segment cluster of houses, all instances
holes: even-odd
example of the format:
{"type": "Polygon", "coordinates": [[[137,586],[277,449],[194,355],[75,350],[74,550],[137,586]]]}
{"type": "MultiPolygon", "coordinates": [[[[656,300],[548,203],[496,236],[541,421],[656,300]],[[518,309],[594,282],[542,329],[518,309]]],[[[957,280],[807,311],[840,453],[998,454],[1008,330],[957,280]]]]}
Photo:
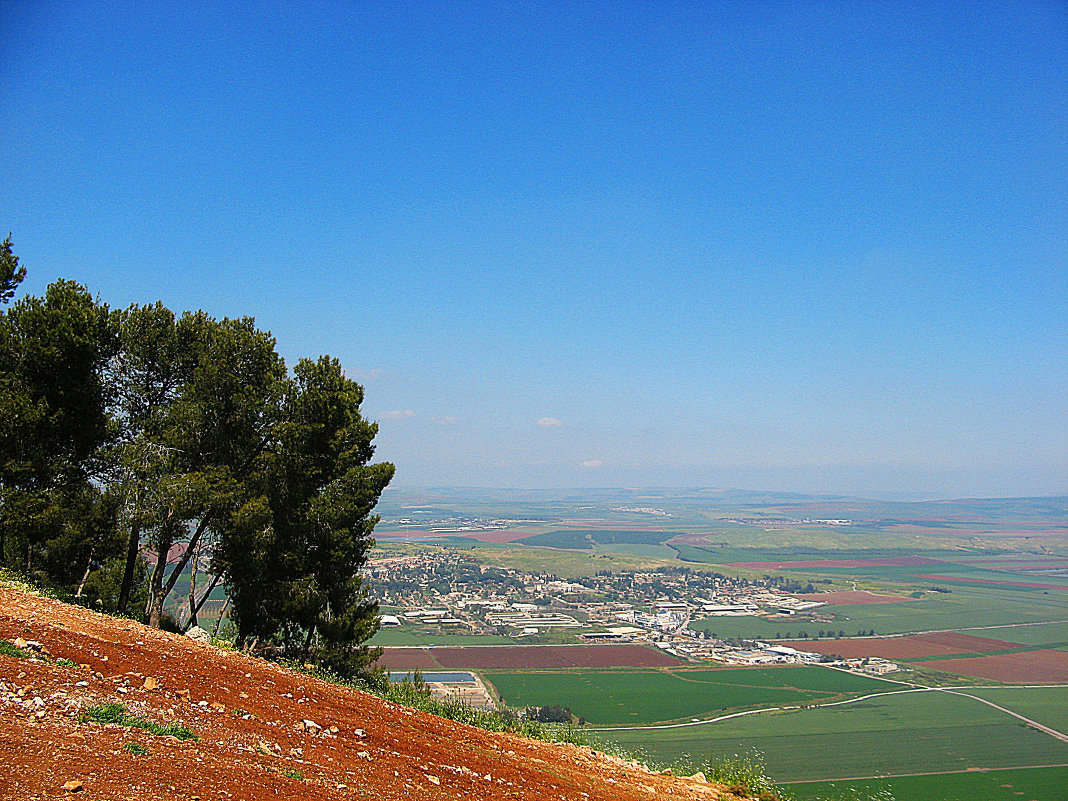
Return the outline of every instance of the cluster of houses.
{"type": "Polygon", "coordinates": [[[756,616],[780,621],[830,621],[822,602],[783,591],[771,581],[737,579],[717,574],[683,570],[609,573],[568,581],[549,575],[481,565],[470,555],[447,548],[437,547],[419,553],[375,559],[366,570],[379,601],[391,607],[381,618],[383,627],[406,626],[430,633],[434,631],[473,634],[504,634],[521,638],[543,635],[552,630],[568,630],[575,639],[596,642],[647,642],[686,659],[741,665],[828,662],[874,674],[891,672],[898,667],[883,660],[840,660],[774,643],[715,639],[690,623],[720,617],[756,616]]]}

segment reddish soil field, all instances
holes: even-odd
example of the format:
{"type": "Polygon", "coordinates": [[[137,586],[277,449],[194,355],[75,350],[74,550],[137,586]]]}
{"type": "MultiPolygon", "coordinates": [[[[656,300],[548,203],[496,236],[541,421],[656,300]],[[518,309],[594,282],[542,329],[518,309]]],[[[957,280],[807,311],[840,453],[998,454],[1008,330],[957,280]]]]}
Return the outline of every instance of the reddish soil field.
{"type": "Polygon", "coordinates": [[[989,585],[1029,588],[1045,589],[1068,590],[1068,586],[1064,585],[1056,585],[1040,583],[1007,581],[986,579],[959,577],[950,577],[921,574],[909,574],[910,577],[918,578],[932,581],[962,583],[973,583],[989,585]]]}
{"type": "Polygon", "coordinates": [[[954,654],[979,653],[1017,647],[1015,643],[953,632],[939,633],[899,637],[804,641],[791,642],[786,644],[799,650],[828,654],[837,654],[847,658],[859,658],[871,656],[889,659],[915,657],[939,657],[954,654]]]}
{"type": "Polygon", "coordinates": [[[860,560],[819,560],[768,562],[750,562],[732,563],[733,566],[757,570],[765,569],[820,568],[854,568],[887,566],[906,567],[935,564],[942,564],[940,560],[917,556],[880,559],[860,560]]]}
{"type": "Polygon", "coordinates": [[[1005,562],[991,563],[983,563],[982,565],[985,569],[998,570],[1055,570],[1068,569],[1068,561],[1056,563],[1033,564],[1003,563],[1005,562]]]}
{"type": "Polygon", "coordinates": [[[1000,559],[990,559],[976,560],[969,563],[970,564],[996,567],[1005,567],[1025,569],[1031,568],[1038,569],[1054,569],[1068,567],[1068,559],[1061,559],[1039,564],[1021,564],[1017,561],[1002,558],[1000,559]]]}
{"type": "Polygon", "coordinates": [[[680,660],[657,649],[641,645],[622,644],[616,645],[540,646],[478,646],[421,648],[393,647],[385,649],[380,664],[394,670],[475,669],[583,668],[618,667],[657,667],[678,666],[680,660]]]}
{"type": "Polygon", "coordinates": [[[916,600],[908,597],[900,596],[881,595],[865,591],[840,591],[834,592],[797,595],[801,599],[809,601],[820,601],[830,604],[840,605],[849,604],[880,604],[905,602],[916,600]]]}
{"type": "Polygon", "coordinates": [[[433,649],[425,648],[387,647],[383,649],[383,654],[379,661],[380,665],[391,671],[408,671],[417,670],[424,671],[441,669],[442,667],[434,658],[433,649]]]}
{"type": "Polygon", "coordinates": [[[1010,683],[1027,684],[1051,684],[1068,682],[1068,652],[1055,650],[1041,650],[1020,653],[937,661],[925,661],[920,664],[924,667],[952,673],[1010,683]]]}
{"type": "Polygon", "coordinates": [[[638,765],[574,746],[557,746],[484,731],[389,703],[376,697],[320,681],[264,661],[0,586],[0,638],[36,640],[44,646],[51,662],[0,656],[0,798],[39,801],[46,799],[209,801],[280,799],[287,801],[362,799],[380,801],[456,799],[546,801],[647,801],[651,798],[692,801],[731,797],[721,789],[695,779],[674,778],[645,771],[638,765]],[[117,725],[79,722],[79,713],[91,705],[121,702],[131,713],[154,722],[183,724],[200,737],[184,741],[117,725]],[[78,667],[56,665],[59,658],[72,660],[78,667]],[[63,790],[72,781],[81,789],[63,790]]]}

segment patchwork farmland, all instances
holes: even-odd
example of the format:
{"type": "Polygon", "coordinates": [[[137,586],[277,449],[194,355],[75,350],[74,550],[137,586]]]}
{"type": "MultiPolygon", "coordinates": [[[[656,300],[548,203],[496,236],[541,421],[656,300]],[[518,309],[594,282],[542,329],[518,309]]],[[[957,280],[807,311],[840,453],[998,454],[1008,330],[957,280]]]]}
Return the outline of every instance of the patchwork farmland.
{"type": "Polygon", "coordinates": [[[385,648],[379,663],[385,668],[396,671],[439,669],[538,669],[561,668],[643,668],[670,667],[682,664],[682,660],[663,651],[646,645],[622,644],[618,645],[505,646],[439,647],[425,648],[385,648]]]}
{"type": "Polygon", "coordinates": [[[686,667],[670,669],[598,670],[486,671],[482,674],[498,691],[502,700],[513,708],[554,704],[567,707],[594,726],[642,726],[673,722],[690,722],[694,719],[765,706],[797,706],[819,704],[898,689],[893,683],[821,667],[783,666],[768,668],[706,668],[686,667]]]}

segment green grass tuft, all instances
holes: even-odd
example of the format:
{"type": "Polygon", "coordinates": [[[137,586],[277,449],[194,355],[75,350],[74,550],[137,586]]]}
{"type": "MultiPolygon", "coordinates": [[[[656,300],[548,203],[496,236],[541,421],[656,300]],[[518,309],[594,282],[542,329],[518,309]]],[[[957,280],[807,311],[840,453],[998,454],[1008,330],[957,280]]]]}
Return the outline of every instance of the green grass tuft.
{"type": "Polygon", "coordinates": [[[31,658],[31,654],[23,650],[18,648],[8,641],[0,640],[0,655],[8,656],[19,659],[27,659],[31,658]]]}
{"type": "Polygon", "coordinates": [[[726,786],[729,792],[741,796],[754,796],[762,801],[790,801],[791,797],[783,793],[766,774],[761,756],[755,751],[741,756],[735,755],[727,758],[710,760],[705,769],[706,780],[726,786]]]}
{"type": "Polygon", "coordinates": [[[122,704],[101,704],[89,708],[79,716],[79,722],[94,722],[102,724],[111,724],[134,728],[141,729],[158,736],[172,736],[182,740],[199,740],[199,736],[185,726],[174,724],[162,725],[130,714],[122,704]]]}

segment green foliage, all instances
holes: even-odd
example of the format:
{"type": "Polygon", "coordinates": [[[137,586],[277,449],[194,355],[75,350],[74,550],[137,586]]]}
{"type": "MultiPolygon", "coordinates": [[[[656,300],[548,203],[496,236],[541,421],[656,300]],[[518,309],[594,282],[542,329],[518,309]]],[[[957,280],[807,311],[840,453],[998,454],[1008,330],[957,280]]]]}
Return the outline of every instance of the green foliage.
{"type": "Polygon", "coordinates": [[[144,730],[158,736],[172,736],[182,740],[199,740],[199,736],[186,727],[176,724],[161,725],[130,714],[124,705],[111,703],[92,706],[79,715],[79,723],[93,722],[103,724],[111,724],[144,730]]]}
{"type": "Polygon", "coordinates": [[[79,664],[70,659],[64,657],[56,660],[56,665],[61,667],[72,668],[76,669],[80,667],[79,664]]]}
{"type": "Polygon", "coordinates": [[[11,238],[10,233],[0,244],[0,303],[7,303],[12,297],[17,287],[25,277],[26,273],[25,267],[19,266],[18,257],[13,254],[11,247],[11,238]]]}
{"type": "Polygon", "coordinates": [[[33,655],[29,652],[18,648],[10,642],[4,640],[0,640],[0,655],[8,656],[19,659],[30,659],[33,655]]]}
{"type": "Polygon", "coordinates": [[[322,356],[317,362],[299,361],[286,392],[269,448],[265,448],[245,484],[245,499],[227,521],[215,553],[214,568],[226,575],[240,641],[258,640],[272,644],[285,657],[301,661],[312,660],[344,676],[354,676],[376,660],[381,650],[360,645],[377,631],[377,604],[369,599],[358,573],[374,543],[370,536],[378,518],[370,514],[394,472],[391,464],[369,464],[378,427],[359,416],[363,388],[345,377],[337,360],[322,356]]]}
{"type": "Polygon", "coordinates": [[[299,770],[292,768],[286,768],[282,770],[282,775],[290,779],[301,781],[305,780],[304,774],[299,770]]]}
{"type": "MultiPolygon", "coordinates": [[[[360,416],[363,388],[345,377],[337,359],[301,360],[290,375],[270,333],[257,329],[253,318],[215,320],[201,311],[176,315],[158,302],[113,313],[76,283],[61,280],[49,286],[44,297],[24,297],[0,314],[0,566],[13,566],[37,583],[93,608],[145,616],[152,626],[174,628],[163,607],[202,542],[217,559],[211,569],[228,584],[240,641],[316,662],[353,678],[369,668],[380,652],[363,644],[377,629],[377,608],[357,576],[373,543],[374,507],[393,474],[392,464],[370,464],[377,427],[360,416]]],[[[0,303],[9,300],[24,274],[7,238],[0,246],[0,303]]]]}
{"type": "Polygon", "coordinates": [[[135,756],[145,756],[150,755],[151,752],[144,746],[136,742],[130,742],[123,745],[123,750],[126,752],[135,756]]]}
{"type": "Polygon", "coordinates": [[[789,801],[789,797],[776,787],[765,771],[761,755],[754,750],[742,755],[735,755],[724,758],[711,758],[704,769],[707,781],[721,784],[727,787],[729,791],[737,795],[754,796],[762,801],[789,801]]]}
{"type": "Polygon", "coordinates": [[[24,297],[0,315],[0,552],[0,562],[17,567],[43,581],[70,585],[75,564],[85,565],[91,552],[99,558],[109,556],[112,545],[109,516],[98,482],[105,470],[99,452],[115,433],[108,414],[103,368],[118,346],[108,307],[98,304],[83,286],[62,279],[47,288],[45,297],[24,297]]]}
{"type": "Polygon", "coordinates": [[[493,732],[505,732],[550,742],[563,742],[579,745],[587,745],[591,742],[586,731],[570,724],[549,723],[538,719],[517,715],[507,710],[484,710],[473,707],[464,699],[434,699],[427,688],[418,686],[410,681],[392,682],[383,697],[387,700],[445,718],[493,732]]]}

